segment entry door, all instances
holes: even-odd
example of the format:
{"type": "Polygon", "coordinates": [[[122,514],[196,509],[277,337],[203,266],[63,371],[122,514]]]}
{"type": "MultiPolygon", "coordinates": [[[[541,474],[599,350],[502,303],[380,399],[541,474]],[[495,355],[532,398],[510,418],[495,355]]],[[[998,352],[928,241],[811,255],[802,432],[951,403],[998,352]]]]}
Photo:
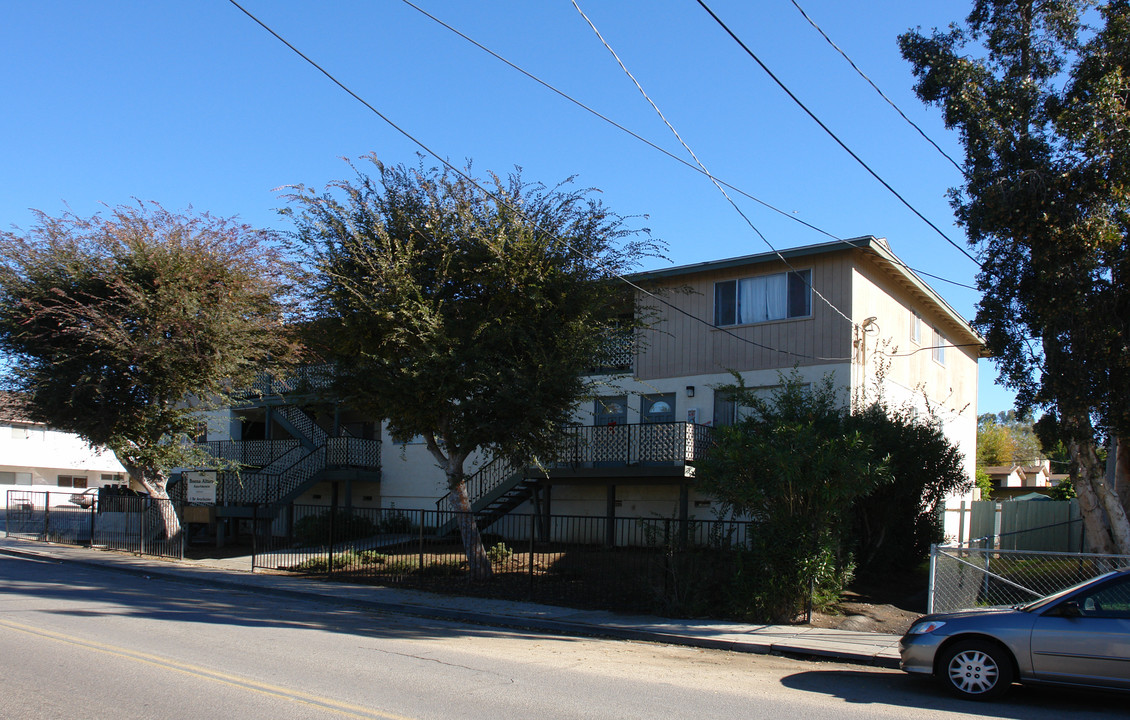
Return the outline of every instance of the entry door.
{"type": "Polygon", "coordinates": [[[641,396],[640,462],[648,464],[667,464],[682,458],[681,450],[685,444],[683,436],[684,424],[675,422],[676,412],[674,392],[663,394],[645,395],[641,396]]]}
{"type": "Polygon", "coordinates": [[[591,458],[594,467],[605,467],[623,465],[628,463],[629,429],[627,422],[627,397],[623,395],[596,397],[594,404],[594,425],[591,443],[591,458]]]}

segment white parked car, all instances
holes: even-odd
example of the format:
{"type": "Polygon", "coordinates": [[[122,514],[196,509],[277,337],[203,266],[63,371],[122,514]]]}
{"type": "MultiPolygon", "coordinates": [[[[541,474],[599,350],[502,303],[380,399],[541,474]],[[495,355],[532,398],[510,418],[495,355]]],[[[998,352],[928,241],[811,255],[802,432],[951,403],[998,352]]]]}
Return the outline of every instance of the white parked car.
{"type": "Polygon", "coordinates": [[[98,496],[99,488],[89,488],[79,493],[75,493],[71,495],[69,502],[78,506],[84,509],[88,509],[93,506],[98,496]]]}

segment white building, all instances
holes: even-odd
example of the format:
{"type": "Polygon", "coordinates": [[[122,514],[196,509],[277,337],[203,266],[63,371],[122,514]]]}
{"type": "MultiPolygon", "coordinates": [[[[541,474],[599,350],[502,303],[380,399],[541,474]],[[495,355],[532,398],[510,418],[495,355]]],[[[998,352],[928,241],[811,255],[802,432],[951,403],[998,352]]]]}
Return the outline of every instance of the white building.
{"type": "Polygon", "coordinates": [[[55,430],[29,420],[18,410],[18,404],[10,394],[6,394],[0,408],[0,490],[6,499],[8,490],[50,492],[52,505],[67,503],[72,493],[108,485],[122,485],[126,483],[125,470],[112,453],[106,450],[92,447],[74,434],[55,430]]]}
{"type": "MultiPolygon", "coordinates": [[[[499,515],[515,510],[603,516],[713,517],[712,501],[694,490],[693,462],[707,445],[710,427],[732,422],[736,408],[719,386],[731,383],[736,371],[750,388],[777,386],[780,372],[794,369],[813,382],[829,374],[851,402],[866,402],[880,392],[894,405],[911,403],[939,418],[945,435],[964,452],[970,485],[974,476],[977,408],[977,359],[984,354],[984,341],[943,298],[897,258],[884,240],[867,237],[782,251],[702,263],[640,274],[632,279],[647,286],[676,290],[652,308],[657,322],[611,364],[598,397],[582,404],[561,455],[546,474],[527,468],[502,468],[485,458],[472,459],[467,473],[481,472],[472,501],[476,510],[490,509],[499,515]]],[[[250,517],[250,502],[434,510],[446,491],[444,475],[422,443],[390,443],[380,423],[323,405],[304,404],[302,399],[273,387],[232,412],[231,421],[213,419],[208,438],[214,453],[259,469],[221,484],[222,515],[250,517]]],[[[972,501],[972,492],[951,502],[972,501]]]]}

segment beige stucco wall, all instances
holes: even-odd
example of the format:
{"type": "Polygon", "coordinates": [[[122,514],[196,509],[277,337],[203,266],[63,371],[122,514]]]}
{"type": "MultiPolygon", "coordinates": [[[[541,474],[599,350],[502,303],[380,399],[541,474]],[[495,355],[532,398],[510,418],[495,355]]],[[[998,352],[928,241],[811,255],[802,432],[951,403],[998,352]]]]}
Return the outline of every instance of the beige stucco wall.
{"type": "MultiPolygon", "coordinates": [[[[941,421],[944,434],[963,453],[965,474],[971,484],[975,475],[978,360],[979,347],[970,346],[978,341],[967,328],[955,323],[944,310],[926,298],[909,282],[895,278],[864,254],[859,254],[852,268],[853,319],[861,326],[867,318],[874,317],[873,330],[866,333],[866,340],[856,345],[855,381],[856,400],[871,401],[881,389],[885,401],[892,407],[913,407],[922,415],[932,415],[941,421]],[[931,349],[941,337],[946,342],[944,364],[935,359],[931,349]],[[921,337],[915,343],[911,331],[915,309],[921,317],[921,337]],[[880,376],[884,379],[880,389],[875,380],[880,376]]],[[[947,497],[947,508],[972,501],[974,490],[947,497]]],[[[947,535],[957,537],[956,514],[947,512],[947,535]]]]}
{"type": "MultiPolygon", "coordinates": [[[[381,508],[436,510],[436,500],[447,493],[446,476],[422,441],[404,444],[395,443],[389,439],[386,426],[382,426],[381,485],[381,508]]],[[[474,455],[467,460],[464,467],[465,472],[469,477],[481,467],[483,459],[480,455],[474,455]]]]}

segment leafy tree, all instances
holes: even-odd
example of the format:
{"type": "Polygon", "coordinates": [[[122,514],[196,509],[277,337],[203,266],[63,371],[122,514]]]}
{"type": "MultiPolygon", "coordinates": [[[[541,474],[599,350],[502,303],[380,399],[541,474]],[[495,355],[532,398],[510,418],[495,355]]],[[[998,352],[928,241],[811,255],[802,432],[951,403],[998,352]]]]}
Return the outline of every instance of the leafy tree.
{"type": "Polygon", "coordinates": [[[1043,454],[1041,444],[1033,429],[1033,422],[1029,416],[1017,417],[1013,411],[997,413],[987,413],[979,416],[977,430],[977,467],[987,467],[1014,464],[1029,465],[1038,463],[1043,454]]]}
{"type": "Polygon", "coordinates": [[[976,487],[979,491],[979,499],[985,501],[991,500],[993,488],[991,478],[979,464],[975,471],[975,478],[974,482],[976,487]]]}
{"type": "Polygon", "coordinates": [[[749,412],[731,426],[715,428],[712,447],[706,459],[695,465],[698,487],[722,502],[727,511],[752,518],[757,524],[738,583],[737,606],[746,617],[773,622],[791,622],[804,608],[811,582],[835,598],[851,568],[846,554],[845,535],[854,501],[891,481],[883,458],[877,459],[864,433],[852,426],[849,411],[837,393],[830,377],[810,388],[794,371],[768,399],[757,395],[741,383],[723,388],[749,412]]]}
{"type": "Polygon", "coordinates": [[[916,417],[910,408],[893,408],[881,398],[852,415],[847,426],[861,433],[871,448],[875,463],[883,461],[892,481],[854,502],[853,545],[859,576],[881,576],[892,571],[910,570],[918,566],[929,554],[931,544],[944,541],[944,526],[941,513],[946,497],[970,489],[962,452],[945,437],[938,422],[929,417],[916,417]]]}
{"type": "Polygon", "coordinates": [[[977,468],[999,466],[1012,464],[1017,456],[1016,439],[1007,427],[997,424],[993,415],[987,421],[979,418],[977,430],[977,468]]]}
{"type": "MultiPolygon", "coordinates": [[[[0,233],[0,349],[8,359],[7,384],[23,394],[31,417],[113,451],[132,479],[156,498],[166,498],[170,468],[204,464],[187,439],[194,431],[200,411],[225,404],[231,388],[244,386],[272,358],[278,361],[291,351],[282,331],[284,308],[278,295],[285,286],[285,265],[266,234],[233,221],[202,214],[170,212],[153,203],[136,203],[85,219],[69,213],[57,218],[39,212],[31,230],[0,233]]],[[[169,537],[180,528],[174,513],[166,512],[163,519],[169,537]]]]}
{"type": "Polygon", "coordinates": [[[1070,452],[1072,477],[1092,544],[1100,550],[1130,552],[1130,526],[1124,505],[1105,478],[1098,451],[1106,435],[1119,439],[1117,470],[1121,484],[1130,484],[1130,347],[1130,176],[1127,92],[1130,71],[1130,7],[1127,0],[1112,0],[1099,8],[1102,25],[1083,43],[1081,19],[1087,0],[976,0],[964,26],[926,36],[910,31],[899,38],[903,56],[913,64],[920,98],[942,107],[947,126],[959,129],[965,149],[965,183],[950,193],[956,215],[984,262],[977,284],[983,293],[974,324],[984,333],[1006,384],[1017,391],[1018,408],[1046,407],[1045,447],[1062,440],[1070,452]],[[962,54],[970,43],[978,45],[975,55],[962,54]]]}
{"type": "Polygon", "coordinates": [[[1051,499],[1061,501],[1067,501],[1078,498],[1074,486],[1069,482],[1059,482],[1051,487],[1048,494],[1051,499]]]}
{"type": "Polygon", "coordinates": [[[550,454],[578,401],[590,391],[585,376],[610,332],[630,327],[634,313],[617,278],[657,248],[585,191],[526,183],[518,173],[472,182],[470,172],[386,166],[370,155],[377,177],[358,172],[355,180],[338,182],[322,195],[300,186],[289,195],[298,240],[311,259],[310,289],[323,351],[339,368],[339,393],[346,402],[388,420],[390,434],[398,441],[420,435],[443,471],[460,515],[460,528],[473,578],[486,578],[491,568],[473,518],[465,481],[465,463],[478,451],[524,463],[550,454]]]}

